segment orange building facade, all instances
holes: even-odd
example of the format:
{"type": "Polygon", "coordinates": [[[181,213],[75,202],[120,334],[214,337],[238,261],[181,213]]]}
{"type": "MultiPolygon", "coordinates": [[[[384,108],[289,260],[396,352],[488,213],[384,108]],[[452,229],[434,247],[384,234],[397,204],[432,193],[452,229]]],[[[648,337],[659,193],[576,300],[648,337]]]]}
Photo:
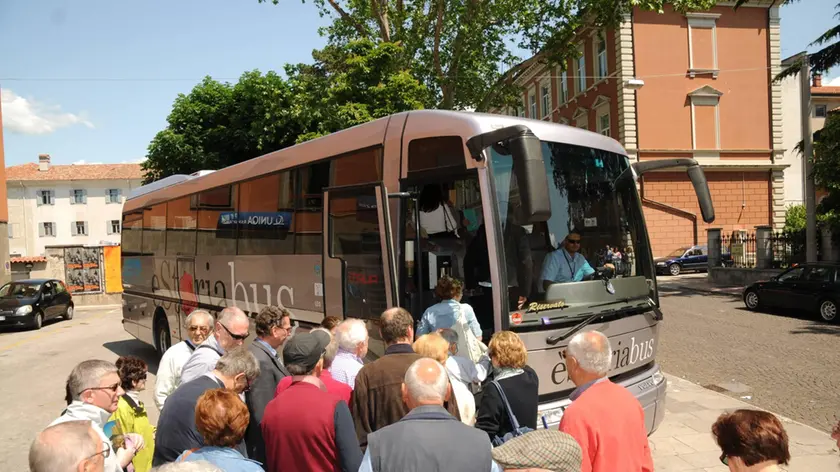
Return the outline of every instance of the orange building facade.
{"type": "Polygon", "coordinates": [[[766,0],[735,10],[725,3],[706,12],[679,13],[667,6],[664,14],[635,9],[616,30],[583,30],[577,35],[580,57],[561,67],[548,68],[536,60],[527,61],[517,83],[523,88],[522,106],[506,113],[576,126],[613,137],[625,147],[632,161],[688,157],[696,159],[706,171],[717,217],[712,226],[703,223],[691,184],[684,172],[649,173],[639,182],[654,255],[664,255],[679,247],[706,243],[705,230],[711,226],[723,228],[724,233],[767,225],[780,229],[784,223],[784,190],[781,87],[771,80],[781,69],[779,7],[766,0]]]}

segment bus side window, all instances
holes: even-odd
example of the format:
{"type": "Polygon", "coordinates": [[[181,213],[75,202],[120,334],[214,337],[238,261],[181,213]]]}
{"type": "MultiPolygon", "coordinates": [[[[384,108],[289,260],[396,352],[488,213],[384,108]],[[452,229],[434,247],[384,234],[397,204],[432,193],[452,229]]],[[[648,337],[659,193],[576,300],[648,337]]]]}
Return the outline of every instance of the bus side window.
{"type": "Polygon", "coordinates": [[[236,214],[236,220],[229,223],[238,225],[237,252],[241,255],[278,255],[294,253],[294,234],[289,235],[293,218],[294,172],[289,171],[273,174],[244,182],[239,185],[239,203],[236,214]]]}
{"type": "Polygon", "coordinates": [[[190,197],[184,197],[179,199],[173,200],[167,203],[166,226],[166,256],[194,256],[196,252],[196,233],[197,211],[190,208],[190,197]]]}
{"type": "Polygon", "coordinates": [[[235,216],[235,206],[237,185],[229,185],[208,190],[192,196],[193,202],[193,208],[198,208],[197,241],[197,255],[234,255],[236,251],[236,227],[228,227],[223,223],[225,219],[235,216]]]}
{"type": "Polygon", "coordinates": [[[323,209],[323,189],[329,185],[331,163],[327,161],[310,165],[295,171],[299,174],[297,178],[299,187],[295,201],[295,214],[293,218],[293,226],[295,234],[295,254],[322,255],[323,209]]]}
{"type": "Polygon", "coordinates": [[[162,203],[145,209],[143,215],[143,231],[144,237],[142,243],[142,254],[152,256],[165,256],[166,211],[166,204],[162,203]]]}
{"type": "Polygon", "coordinates": [[[123,256],[137,256],[141,255],[142,249],[142,232],[143,212],[142,210],[134,212],[123,214],[121,241],[121,251],[123,256]]]}

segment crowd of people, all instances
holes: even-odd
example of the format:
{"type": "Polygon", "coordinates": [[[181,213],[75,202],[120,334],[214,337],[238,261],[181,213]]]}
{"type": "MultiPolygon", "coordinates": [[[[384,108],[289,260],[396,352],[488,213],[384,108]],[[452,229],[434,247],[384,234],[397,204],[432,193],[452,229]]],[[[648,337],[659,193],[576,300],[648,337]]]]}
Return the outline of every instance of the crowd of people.
{"type": "MultiPolygon", "coordinates": [[[[496,332],[484,346],[474,315],[465,321],[458,299],[441,297],[450,309],[438,307],[416,325],[410,313],[400,307],[386,310],[377,322],[386,349],[380,358],[368,363],[368,326],[363,320],[327,318],[318,329],[292,334],[290,314],[286,309],[267,306],[255,317],[256,338],[246,347],[250,318],[238,308],[225,308],[216,319],[206,311],[194,310],[187,319],[188,338],[167,350],[160,362],[153,398],[161,414],[155,428],[138,393],[146,388],[148,368],[143,360],[129,355],[114,362],[87,360],[74,367],[66,382],[66,410],[34,439],[28,454],[31,472],[212,471],[241,472],[378,471],[653,471],[642,407],[629,391],[607,378],[613,354],[608,337],[596,330],[577,333],[562,352],[570,379],[577,387],[557,429],[537,429],[539,378],[529,365],[525,343],[512,331],[496,332]],[[480,358],[474,360],[463,342],[465,331],[479,339],[480,358]]],[[[720,459],[732,471],[773,471],[790,461],[787,435],[780,421],[770,413],[751,410],[740,410],[722,415],[710,429],[722,452],[720,459]]]]}

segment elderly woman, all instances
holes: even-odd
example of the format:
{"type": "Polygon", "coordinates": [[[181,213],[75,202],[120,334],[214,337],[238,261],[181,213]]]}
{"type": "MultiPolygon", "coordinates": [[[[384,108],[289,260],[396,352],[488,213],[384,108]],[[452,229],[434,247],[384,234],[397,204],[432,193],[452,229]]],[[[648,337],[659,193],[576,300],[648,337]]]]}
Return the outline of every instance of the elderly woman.
{"type": "Polygon", "coordinates": [[[205,446],[198,449],[185,451],[176,461],[206,461],[218,467],[227,472],[259,472],[264,470],[258,462],[246,458],[235,449],[244,437],[250,418],[248,410],[235,391],[223,389],[211,389],[202,394],[199,398],[195,410],[195,416],[196,428],[203,438],[205,446]]]}
{"type": "Polygon", "coordinates": [[[731,472],[777,472],[782,470],[779,466],[788,464],[790,457],[787,434],[779,419],[770,413],[756,410],[741,409],[730,413],[723,413],[712,426],[712,433],[722,452],[720,459],[723,464],[728,466],[731,472]]]}
{"type": "MultiPolygon", "coordinates": [[[[433,359],[446,366],[449,356],[449,351],[450,347],[449,342],[438,333],[430,333],[420,337],[413,343],[412,347],[416,354],[433,359]]],[[[472,427],[475,422],[475,399],[469,388],[469,386],[458,378],[447,372],[449,380],[459,411],[462,422],[472,427]]]]}
{"type": "Polygon", "coordinates": [[[145,390],[148,371],[147,364],[140,358],[133,356],[124,356],[115,361],[122,388],[126,393],[119,398],[117,410],[113,413],[111,420],[116,422],[119,434],[134,433],[141,435],[145,443],[145,447],[137,452],[132,462],[134,472],[147,472],[151,470],[154,451],[155,428],[149,420],[146,409],[139,396],[139,392],[145,390]]]}
{"type": "Polygon", "coordinates": [[[442,301],[426,309],[419,322],[416,334],[420,336],[444,328],[452,328],[460,317],[464,317],[466,323],[477,339],[481,341],[482,331],[472,307],[468,304],[460,303],[463,293],[463,285],[461,281],[445,275],[438,281],[435,292],[442,301]]]}
{"type": "Polygon", "coordinates": [[[483,383],[481,392],[476,395],[477,413],[476,427],[486,432],[492,442],[495,437],[501,438],[514,431],[500,392],[492,382],[497,382],[503,392],[520,427],[536,429],[539,381],[536,372],[527,365],[527,351],[525,345],[516,333],[509,331],[502,331],[494,334],[490,340],[488,352],[493,370],[483,383]]]}

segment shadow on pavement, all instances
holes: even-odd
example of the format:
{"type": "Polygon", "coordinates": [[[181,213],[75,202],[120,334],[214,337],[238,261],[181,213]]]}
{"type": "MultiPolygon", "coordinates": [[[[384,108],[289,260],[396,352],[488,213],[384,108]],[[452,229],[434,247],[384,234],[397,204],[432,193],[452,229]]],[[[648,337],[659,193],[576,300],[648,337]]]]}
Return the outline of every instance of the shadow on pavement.
{"type": "Polygon", "coordinates": [[[160,357],[155,349],[151,346],[136,339],[124,340],[104,343],[102,346],[119,356],[131,355],[136,356],[142,359],[147,363],[149,372],[156,375],[158,369],[160,357]]]}
{"type": "Polygon", "coordinates": [[[778,308],[765,308],[755,311],[750,310],[742,306],[736,310],[752,313],[756,313],[765,315],[789,318],[803,321],[809,323],[809,325],[795,328],[789,331],[790,334],[823,334],[840,336],[840,326],[832,323],[825,322],[819,319],[817,314],[805,311],[795,311],[778,308]]]}

